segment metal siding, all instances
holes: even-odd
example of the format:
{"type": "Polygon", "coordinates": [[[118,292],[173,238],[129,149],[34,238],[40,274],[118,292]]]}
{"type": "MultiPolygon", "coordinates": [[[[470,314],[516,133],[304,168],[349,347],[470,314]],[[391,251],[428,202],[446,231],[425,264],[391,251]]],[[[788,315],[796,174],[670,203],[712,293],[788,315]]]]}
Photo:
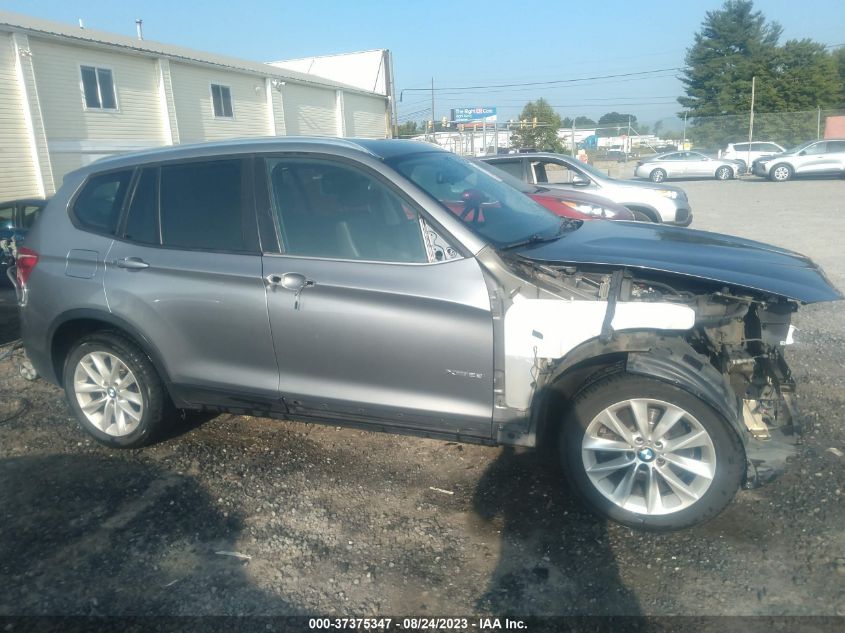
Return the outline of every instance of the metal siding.
{"type": "Polygon", "coordinates": [[[344,93],[344,104],[347,136],[362,138],[387,138],[387,100],[381,96],[368,97],[352,93],[344,93]]]}
{"type": "Polygon", "coordinates": [[[251,75],[171,62],[170,67],[172,86],[180,139],[181,143],[253,136],[266,136],[268,132],[268,113],[264,79],[251,75]],[[210,87],[211,83],[230,86],[233,112],[233,118],[219,118],[214,116],[210,87]]]}
{"type": "Polygon", "coordinates": [[[159,146],[167,143],[166,133],[163,127],[159,94],[159,76],[155,60],[143,57],[126,55],[93,48],[68,45],[30,37],[30,46],[38,93],[56,186],[60,183],[64,173],[100,157],[132,150],[159,146]],[[85,110],[81,88],[80,65],[89,65],[111,69],[117,98],[117,111],[85,110]]]}
{"type": "Polygon", "coordinates": [[[0,200],[37,196],[39,191],[25,120],[24,106],[16,72],[14,53],[11,36],[0,33],[0,200]]]}
{"type": "Polygon", "coordinates": [[[285,115],[286,131],[288,135],[337,136],[336,105],[336,94],[334,90],[328,90],[288,83],[284,86],[282,95],[285,115]]]}

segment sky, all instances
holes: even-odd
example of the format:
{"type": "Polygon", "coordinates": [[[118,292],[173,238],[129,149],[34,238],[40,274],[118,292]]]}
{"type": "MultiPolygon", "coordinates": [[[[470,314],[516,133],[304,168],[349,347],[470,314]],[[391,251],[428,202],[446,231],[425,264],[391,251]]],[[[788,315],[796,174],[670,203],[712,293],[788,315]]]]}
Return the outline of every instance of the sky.
{"type": "MultiPolygon", "coordinates": [[[[82,18],[87,27],[135,36],[135,18],[143,18],[144,38],[257,61],[267,61],[381,48],[392,50],[400,121],[431,118],[431,82],[434,78],[435,120],[457,107],[497,106],[499,120],[516,119],[527,101],[544,97],[563,116],[586,115],[594,119],[609,111],[634,114],[641,122],[650,123],[673,116],[680,109],[675,99],[684,92],[677,72],[707,11],[719,8],[722,0],[656,0],[646,3],[627,0],[519,2],[511,0],[428,0],[421,2],[406,0],[207,0],[192,2],[173,0],[0,0],[0,9],[75,24],[82,18]],[[486,86],[579,80],[599,76],[588,81],[494,88],[486,86]]],[[[754,7],[784,27],[784,39],[810,38],[828,45],[845,44],[845,0],[757,0],[754,7]]]]}

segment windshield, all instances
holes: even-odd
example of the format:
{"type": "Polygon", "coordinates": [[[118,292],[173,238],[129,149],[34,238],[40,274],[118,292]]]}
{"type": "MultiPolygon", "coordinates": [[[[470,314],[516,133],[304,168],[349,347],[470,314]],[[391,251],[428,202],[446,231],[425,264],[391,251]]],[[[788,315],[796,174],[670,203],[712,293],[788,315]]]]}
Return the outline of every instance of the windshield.
{"type": "Polygon", "coordinates": [[[613,179],[605,172],[584,161],[576,161],[577,168],[582,170],[600,179],[611,180],[613,179]]]}
{"type": "Polygon", "coordinates": [[[535,239],[550,239],[559,234],[562,223],[559,218],[524,194],[503,182],[499,177],[472,163],[447,152],[427,152],[396,157],[386,161],[391,166],[422,189],[460,219],[469,228],[497,247],[503,247],[535,239]]]}
{"type": "Polygon", "coordinates": [[[813,141],[808,141],[798,145],[786,151],[786,153],[796,153],[819,141],[817,140],[811,140],[813,141]]]}

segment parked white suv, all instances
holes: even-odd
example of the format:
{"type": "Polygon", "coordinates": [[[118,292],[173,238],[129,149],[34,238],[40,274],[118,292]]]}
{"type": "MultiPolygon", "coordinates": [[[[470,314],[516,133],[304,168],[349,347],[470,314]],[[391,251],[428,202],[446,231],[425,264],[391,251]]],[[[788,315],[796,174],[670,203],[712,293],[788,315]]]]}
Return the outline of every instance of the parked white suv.
{"type": "Polygon", "coordinates": [[[784,152],[785,148],[774,142],[741,142],[741,143],[729,143],[720,157],[725,159],[741,161],[746,169],[756,160],[763,157],[784,152]]]}

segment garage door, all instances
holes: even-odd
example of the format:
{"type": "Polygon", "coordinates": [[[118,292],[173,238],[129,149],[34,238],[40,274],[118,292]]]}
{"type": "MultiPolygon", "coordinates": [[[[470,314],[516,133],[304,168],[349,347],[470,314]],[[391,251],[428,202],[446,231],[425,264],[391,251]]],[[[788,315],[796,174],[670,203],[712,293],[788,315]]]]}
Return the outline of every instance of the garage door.
{"type": "Polygon", "coordinates": [[[326,90],[288,83],[283,89],[283,101],[287,135],[304,135],[337,136],[336,101],[336,93],[332,90],[326,90]]]}
{"type": "Polygon", "coordinates": [[[347,136],[370,138],[384,138],[388,136],[386,128],[386,116],[387,100],[383,97],[370,97],[363,95],[344,93],[345,124],[347,136]]]}

